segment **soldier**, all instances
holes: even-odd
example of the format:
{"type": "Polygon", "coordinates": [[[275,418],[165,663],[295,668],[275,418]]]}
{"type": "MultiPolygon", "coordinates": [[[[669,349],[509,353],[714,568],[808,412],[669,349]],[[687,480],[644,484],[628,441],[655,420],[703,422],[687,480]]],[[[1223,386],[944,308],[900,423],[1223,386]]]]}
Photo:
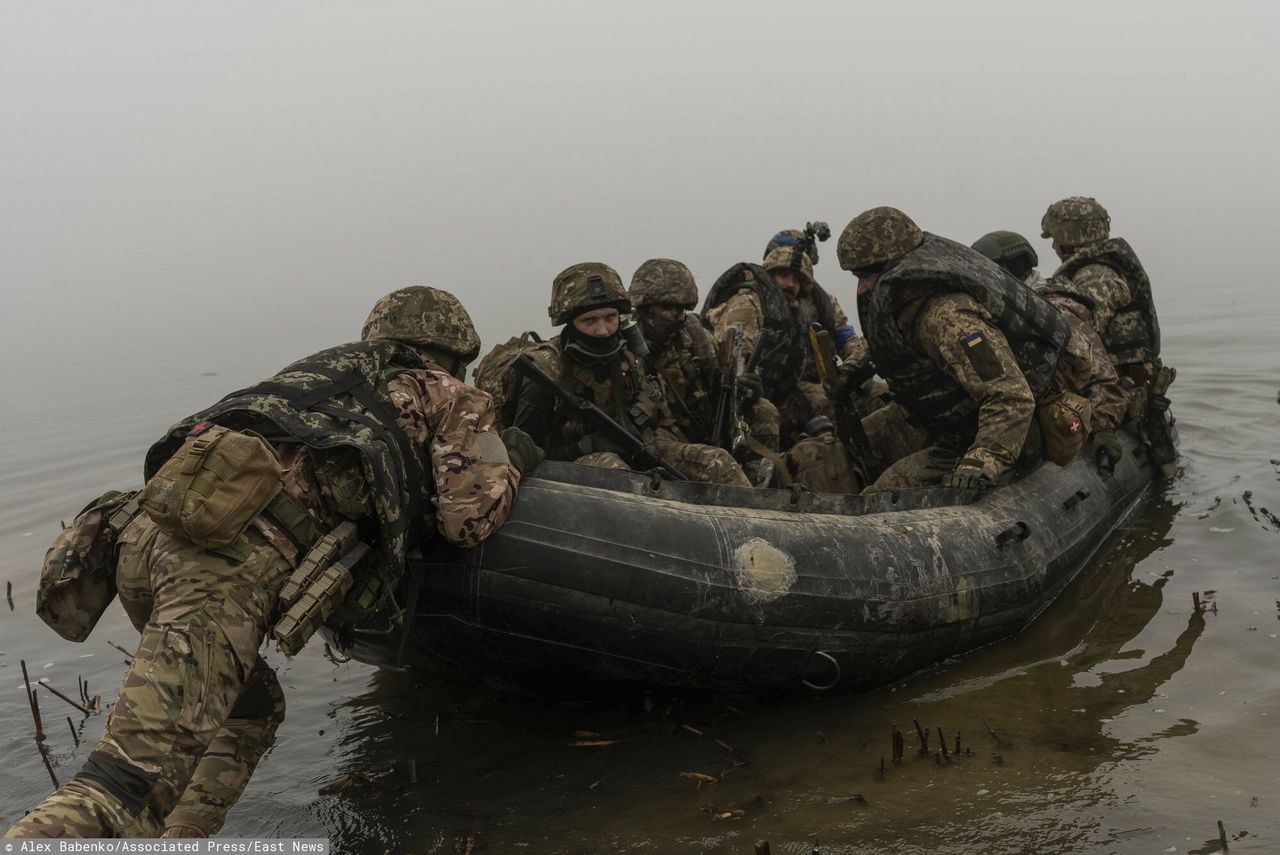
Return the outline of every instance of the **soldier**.
{"type": "MultiPolygon", "coordinates": [[[[376,302],[359,341],[321,351],[175,425],[148,453],[142,509],[118,534],[115,577],[122,604],[143,636],[101,738],[82,771],[11,828],[8,837],[204,837],[217,832],[285,716],[279,681],[257,652],[269,631],[279,639],[286,584],[296,568],[343,538],[367,540],[373,548],[351,565],[366,599],[336,601],[367,614],[390,603],[410,552],[434,533],[461,547],[476,545],[505,521],[521,478],[542,459],[537,447],[517,430],[504,433],[510,447],[494,432],[491,399],[459,380],[481,344],[467,313],[454,296],[433,288],[418,285],[393,292],[376,302]],[[197,525],[205,508],[230,508],[213,525],[197,525]]],[[[308,584],[299,596],[329,597],[333,590],[308,584]]]]}
{"type": "Polygon", "coordinates": [[[816,416],[835,417],[831,401],[818,379],[808,344],[808,332],[813,323],[830,332],[843,361],[841,386],[857,386],[870,375],[865,341],[855,334],[838,302],[814,281],[813,258],[816,254],[813,238],[798,230],[782,231],[768,243],[762,265],[737,264],[718,279],[707,297],[703,312],[720,342],[731,328],[737,328],[746,347],[753,348],[764,331],[769,334],[757,372],[742,378],[744,384],[775,403],[780,413],[781,447],[791,445],[809,421],[816,416]]]}
{"type": "Polygon", "coordinates": [[[869,490],[883,490],[939,483],[966,489],[994,482],[1015,465],[1025,443],[1039,397],[1050,388],[1069,331],[1060,313],[971,248],[923,231],[900,209],[881,207],[862,212],[848,224],[838,242],[839,265],[857,276],[859,315],[875,365],[894,395],[895,403],[863,419],[868,434],[888,466],[869,490]]]}
{"type": "MultiPolygon", "coordinates": [[[[611,266],[590,261],[568,267],[554,279],[549,314],[554,325],[565,325],[547,364],[541,366],[546,373],[564,379],[574,392],[590,400],[690,479],[712,483],[751,486],[745,475],[728,450],[687,442],[680,432],[656,382],[646,379],[644,367],[621,333],[622,314],[632,309],[618,273],[611,266]]],[[[557,395],[537,383],[523,382],[517,394],[513,425],[526,431],[553,459],[618,469],[632,468],[623,448],[578,414],[565,412],[557,395]]]]}
{"type": "MultiPolygon", "coordinates": [[[[696,313],[689,311],[697,305],[697,290],[693,275],[685,265],[675,260],[658,258],[645,261],[633,275],[628,295],[650,348],[646,366],[663,382],[664,396],[680,430],[690,441],[715,444],[714,432],[716,377],[720,359],[716,341],[696,313]]],[[[778,411],[766,398],[757,397],[749,405],[747,415],[752,436],[771,451],[778,449],[778,411]]]]}
{"type": "MultiPolygon", "coordinates": [[[[1051,291],[1044,296],[1063,316],[1071,330],[1059,369],[1058,385],[1086,398],[1090,405],[1090,428],[1095,448],[1106,452],[1112,463],[1119,460],[1123,450],[1115,432],[1124,421],[1128,400],[1115,368],[1100,338],[1091,325],[1089,307],[1076,297],[1064,293],[1051,291]]],[[[1010,231],[996,231],[985,235],[973,244],[973,248],[1034,290],[1044,291],[1046,283],[1037,270],[1038,256],[1025,237],[1010,231]]]]}
{"type": "Polygon", "coordinates": [[[1072,298],[1089,313],[1089,321],[1105,345],[1129,394],[1128,413],[1140,426],[1156,460],[1170,475],[1177,462],[1176,434],[1165,393],[1176,375],[1173,369],[1162,365],[1160,357],[1160,330],[1149,277],[1133,249],[1124,239],[1110,237],[1110,214],[1092,197],[1069,197],[1050,204],[1042,220],[1042,237],[1051,239],[1053,249],[1062,262],[1043,289],[1045,294],[1060,294],[1072,298]]]}

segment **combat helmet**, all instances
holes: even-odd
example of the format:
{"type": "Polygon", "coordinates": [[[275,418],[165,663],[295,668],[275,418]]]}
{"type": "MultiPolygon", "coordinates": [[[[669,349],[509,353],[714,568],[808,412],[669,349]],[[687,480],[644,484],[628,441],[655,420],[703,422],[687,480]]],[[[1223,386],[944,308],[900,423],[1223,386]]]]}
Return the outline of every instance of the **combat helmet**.
{"type": "Polygon", "coordinates": [[[384,296],[377,301],[364,324],[361,335],[362,340],[379,338],[395,340],[425,348],[442,350],[463,358],[464,364],[472,361],[479,353],[481,342],[468,311],[454,295],[431,286],[417,285],[399,289],[384,296]]]}
{"type": "Polygon", "coordinates": [[[611,266],[598,262],[585,262],[570,266],[555,277],[552,287],[551,302],[548,312],[553,324],[558,326],[566,323],[575,316],[587,310],[608,307],[616,308],[623,313],[631,312],[631,305],[619,274],[611,266]]]}
{"type": "Polygon", "coordinates": [[[647,305],[676,305],[686,310],[692,309],[697,305],[698,295],[695,280],[689,268],[681,262],[665,258],[656,258],[645,261],[634,273],[628,293],[631,305],[637,308],[647,305]]]}
{"type": "Polygon", "coordinates": [[[805,281],[811,284],[814,280],[814,271],[813,264],[808,254],[800,244],[789,244],[780,243],[767,251],[762,262],[762,267],[770,272],[781,269],[785,269],[802,275],[805,281]]]}
{"type": "Polygon", "coordinates": [[[924,239],[924,234],[912,219],[899,209],[885,206],[870,209],[863,212],[850,221],[840,236],[837,247],[838,258],[842,269],[853,272],[876,267],[900,258],[920,246],[924,239]]]}
{"type": "Polygon", "coordinates": [[[1080,247],[1106,240],[1110,232],[1110,218],[1106,209],[1093,198],[1077,196],[1065,198],[1050,205],[1042,219],[1042,238],[1051,238],[1063,247],[1080,247]]]}
{"type": "Polygon", "coordinates": [[[806,241],[806,235],[804,231],[799,229],[784,229],[773,236],[766,246],[763,258],[767,258],[777,247],[788,247],[806,244],[806,252],[811,262],[817,264],[817,247],[815,241],[806,241]]]}
{"type": "Polygon", "coordinates": [[[972,244],[973,249],[991,260],[1018,279],[1024,279],[1038,264],[1038,255],[1027,239],[1021,235],[1011,231],[999,230],[988,233],[972,244]]]}

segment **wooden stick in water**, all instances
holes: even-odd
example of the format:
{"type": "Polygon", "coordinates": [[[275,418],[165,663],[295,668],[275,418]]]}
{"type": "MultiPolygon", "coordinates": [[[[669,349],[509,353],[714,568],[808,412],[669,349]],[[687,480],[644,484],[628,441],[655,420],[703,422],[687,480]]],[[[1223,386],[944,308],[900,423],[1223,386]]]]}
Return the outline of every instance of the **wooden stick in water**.
{"type": "Polygon", "coordinates": [[[90,710],[55,688],[45,682],[41,681],[38,684],[83,713],[87,716],[91,714],[90,710]]]}
{"type": "Polygon", "coordinates": [[[48,757],[46,749],[43,743],[37,738],[36,745],[41,757],[54,785],[55,789],[59,788],[60,786],[48,757]]]}
{"type": "Polygon", "coordinates": [[[37,742],[44,740],[44,732],[39,712],[38,703],[34,692],[31,687],[25,660],[20,660],[21,668],[35,725],[37,742]]]}

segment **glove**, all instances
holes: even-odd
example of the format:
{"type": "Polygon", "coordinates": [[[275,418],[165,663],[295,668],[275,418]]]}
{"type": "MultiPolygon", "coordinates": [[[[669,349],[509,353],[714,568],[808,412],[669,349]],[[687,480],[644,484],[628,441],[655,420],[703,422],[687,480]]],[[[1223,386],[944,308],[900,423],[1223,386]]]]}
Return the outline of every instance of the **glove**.
{"type": "Polygon", "coordinates": [[[982,489],[990,484],[990,480],[983,473],[983,467],[981,461],[970,458],[962,458],[943,482],[943,486],[959,489],[982,489]]]}
{"type": "Polygon", "coordinates": [[[763,383],[759,375],[753,372],[747,372],[738,376],[736,381],[738,393],[744,403],[750,403],[764,397],[764,388],[763,383]]]}
{"type": "Polygon", "coordinates": [[[507,449],[508,456],[523,476],[531,475],[545,457],[545,453],[526,432],[516,427],[509,427],[500,432],[500,437],[507,449]]]}
{"type": "Polygon", "coordinates": [[[1096,431],[1092,436],[1095,452],[1095,458],[1099,466],[1105,468],[1112,468],[1121,458],[1123,454],[1123,447],[1113,430],[1096,431]],[[1105,463],[1103,459],[1104,454],[1107,459],[1105,463]]]}

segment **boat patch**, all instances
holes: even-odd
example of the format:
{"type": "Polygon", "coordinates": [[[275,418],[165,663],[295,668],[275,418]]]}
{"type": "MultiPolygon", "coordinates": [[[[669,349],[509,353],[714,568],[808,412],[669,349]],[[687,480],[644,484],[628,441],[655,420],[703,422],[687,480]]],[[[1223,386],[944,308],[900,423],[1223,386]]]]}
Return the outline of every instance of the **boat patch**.
{"type": "Polygon", "coordinates": [[[769,602],[787,593],[796,580],[795,561],[791,556],[761,538],[751,538],[738,547],[733,553],[734,565],[731,569],[735,572],[739,587],[752,603],[769,602]]]}

